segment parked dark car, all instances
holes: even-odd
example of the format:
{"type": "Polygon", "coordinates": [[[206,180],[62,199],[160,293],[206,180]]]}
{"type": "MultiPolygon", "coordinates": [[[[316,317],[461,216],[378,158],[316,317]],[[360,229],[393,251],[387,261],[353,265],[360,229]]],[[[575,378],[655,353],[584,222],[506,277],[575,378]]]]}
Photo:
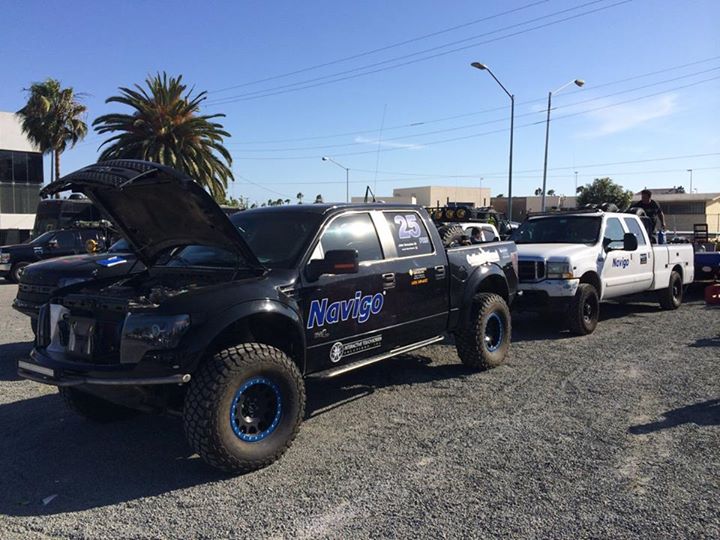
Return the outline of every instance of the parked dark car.
{"type": "Polygon", "coordinates": [[[88,228],[66,229],[46,232],[35,238],[23,244],[9,245],[0,247],[0,276],[13,282],[19,282],[24,268],[30,264],[43,260],[87,252],[86,247],[88,241],[93,240],[100,246],[106,246],[108,232],[107,228],[88,228]]]}
{"type": "Polygon", "coordinates": [[[26,266],[21,274],[17,294],[12,307],[31,318],[31,326],[35,332],[39,307],[48,302],[58,289],[86,281],[120,277],[130,273],[143,271],[145,267],[135,256],[126,240],[118,240],[107,252],[90,254],[66,256],[34,263],[26,266]]]}
{"type": "Polygon", "coordinates": [[[305,377],[329,378],[438,342],[452,333],[460,360],[469,368],[483,370],[502,364],[510,347],[511,324],[509,307],[518,288],[516,247],[513,242],[498,242],[445,249],[426,211],[418,206],[386,204],[326,204],[286,206],[240,212],[228,218],[202,186],[173,169],[149,162],[117,160],[86,167],[44,188],[47,195],[70,189],[83,192],[113,220],[147,270],[113,280],[95,280],[64,287],[40,310],[36,343],[29,358],[18,362],[19,376],[58,387],[67,404],[82,416],[102,421],[125,417],[136,409],[181,414],[189,444],[208,464],[233,473],[262,468],[279,458],[291,444],[305,415],[305,377]]]}

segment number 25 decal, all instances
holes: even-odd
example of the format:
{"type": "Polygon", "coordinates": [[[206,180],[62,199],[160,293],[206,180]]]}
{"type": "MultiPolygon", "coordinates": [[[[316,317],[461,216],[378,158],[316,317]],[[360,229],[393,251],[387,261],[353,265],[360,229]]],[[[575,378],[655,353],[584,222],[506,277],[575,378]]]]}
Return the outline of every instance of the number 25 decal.
{"type": "Polygon", "coordinates": [[[421,235],[421,230],[420,226],[417,222],[417,216],[412,214],[403,216],[399,215],[395,216],[394,219],[395,224],[399,225],[398,237],[401,239],[419,238],[421,235]]]}

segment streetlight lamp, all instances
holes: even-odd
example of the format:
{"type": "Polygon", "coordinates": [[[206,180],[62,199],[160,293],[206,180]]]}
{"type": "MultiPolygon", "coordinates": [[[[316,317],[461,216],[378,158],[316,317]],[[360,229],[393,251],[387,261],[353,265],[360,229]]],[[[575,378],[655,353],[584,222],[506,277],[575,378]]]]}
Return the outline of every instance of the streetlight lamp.
{"type": "Polygon", "coordinates": [[[480,70],[487,71],[509,97],[511,101],[510,139],[509,158],[508,187],[508,219],[512,221],[512,176],[513,154],[514,115],[514,97],[497,78],[493,73],[488,66],[479,62],[471,62],[472,67],[480,70]]]}
{"type": "Polygon", "coordinates": [[[546,129],[544,163],[543,174],[542,195],[541,210],[545,212],[546,206],[546,194],[545,196],[546,189],[547,167],[548,156],[549,134],[551,103],[553,93],[558,93],[569,85],[574,84],[579,87],[581,87],[585,84],[584,80],[576,79],[568,82],[553,92],[552,91],[548,93],[548,103],[547,110],[546,129]]]}
{"type": "Polygon", "coordinates": [[[693,192],[692,184],[693,180],[693,169],[688,169],[685,171],[690,173],[690,189],[689,191],[691,195],[693,192]]]}
{"type": "Polygon", "coordinates": [[[331,158],[326,156],[324,156],[323,158],[322,156],[322,161],[328,161],[335,164],[340,167],[346,171],[346,202],[350,203],[349,198],[349,173],[350,169],[342,165],[331,158]]]}

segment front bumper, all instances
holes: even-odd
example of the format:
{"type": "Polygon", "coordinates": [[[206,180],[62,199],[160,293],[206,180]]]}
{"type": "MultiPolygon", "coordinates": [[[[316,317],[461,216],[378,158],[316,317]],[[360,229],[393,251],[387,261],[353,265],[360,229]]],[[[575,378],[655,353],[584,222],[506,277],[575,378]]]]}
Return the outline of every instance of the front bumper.
{"type": "Polygon", "coordinates": [[[566,308],[574,297],[577,291],[579,284],[579,279],[547,279],[534,283],[520,282],[519,287],[522,294],[518,296],[514,306],[521,310],[562,310],[566,308]]]}
{"type": "Polygon", "coordinates": [[[44,349],[35,348],[31,351],[29,359],[18,361],[18,376],[42,383],[57,386],[97,385],[106,386],[135,386],[173,384],[184,384],[190,381],[191,377],[190,373],[179,373],[167,374],[167,366],[148,365],[144,362],[133,366],[113,365],[100,365],[71,361],[64,356],[44,349]]]}
{"type": "Polygon", "coordinates": [[[12,302],[12,308],[19,312],[32,318],[37,320],[39,311],[41,304],[38,304],[21,300],[17,298],[12,302]]]}

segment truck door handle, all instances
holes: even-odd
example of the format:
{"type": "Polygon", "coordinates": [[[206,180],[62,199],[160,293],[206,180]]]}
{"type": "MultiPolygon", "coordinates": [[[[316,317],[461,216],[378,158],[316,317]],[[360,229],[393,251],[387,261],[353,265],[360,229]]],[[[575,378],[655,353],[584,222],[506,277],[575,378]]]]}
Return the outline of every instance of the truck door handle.
{"type": "Polygon", "coordinates": [[[382,274],[383,288],[386,289],[390,289],[395,288],[396,283],[395,280],[395,274],[393,273],[384,273],[386,274],[382,274]]]}
{"type": "Polygon", "coordinates": [[[439,266],[435,266],[434,271],[435,269],[435,278],[439,280],[439,279],[443,279],[445,276],[446,270],[444,265],[437,265],[439,266]]]}

